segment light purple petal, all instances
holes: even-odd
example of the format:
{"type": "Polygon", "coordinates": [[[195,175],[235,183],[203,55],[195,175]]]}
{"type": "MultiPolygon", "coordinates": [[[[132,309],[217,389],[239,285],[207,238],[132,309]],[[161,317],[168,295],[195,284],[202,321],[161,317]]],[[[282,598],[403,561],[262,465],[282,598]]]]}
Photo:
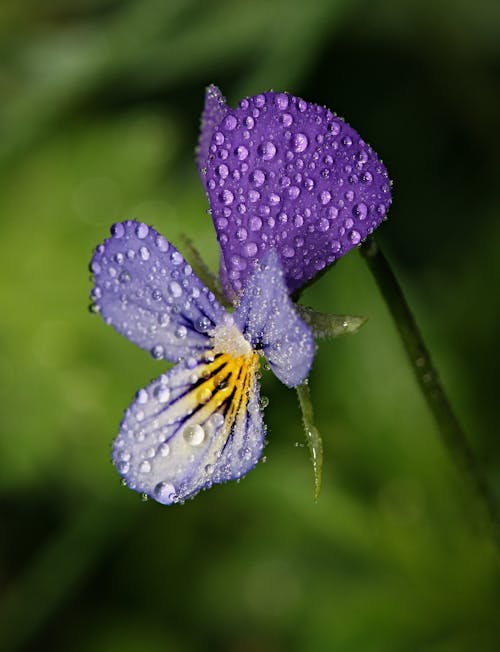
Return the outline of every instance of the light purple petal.
{"type": "Polygon", "coordinates": [[[226,267],[225,290],[228,296],[241,291],[256,259],[261,258],[267,249],[274,248],[278,251],[289,291],[299,289],[326,266],[339,258],[367,237],[383,220],[391,202],[390,186],[386,170],[372,148],[364,142],[353,128],[325,108],[305,101],[286,93],[267,92],[241,101],[237,110],[228,109],[213,133],[206,162],[206,186],[213,218],[226,267]]]}
{"type": "Polygon", "coordinates": [[[247,473],[259,460],[264,443],[265,431],[259,404],[259,388],[257,379],[258,355],[253,353],[246,358],[237,360],[225,354],[218,355],[210,362],[180,363],[138,393],[135,400],[125,414],[119,434],[114,443],[112,457],[118,471],[131,489],[144,493],[163,504],[179,502],[214,484],[241,477],[247,473]]]}
{"type": "Polygon", "coordinates": [[[176,248],[152,228],[133,220],[113,225],[112,236],[96,248],[90,267],[96,284],[90,293],[94,306],[106,322],[137,345],[149,351],[154,358],[175,361],[196,354],[210,347],[210,341],[207,334],[222,318],[224,311],[212,294],[192,271],[176,248]]]}
{"type": "Polygon", "coordinates": [[[210,144],[216,127],[222,120],[228,110],[225,99],[222,95],[221,91],[214,85],[209,85],[206,90],[204,108],[202,113],[200,134],[197,155],[197,160],[198,166],[203,183],[206,184],[206,170],[204,171],[208,157],[210,144]]]}
{"type": "Polygon", "coordinates": [[[298,385],[306,378],[310,370],[314,355],[314,339],[311,331],[298,315],[289,297],[283,274],[277,254],[272,250],[265,255],[263,260],[255,265],[254,272],[248,279],[239,305],[234,314],[234,320],[238,327],[251,342],[253,347],[261,347],[274,373],[282,382],[291,387],[298,385]]]}

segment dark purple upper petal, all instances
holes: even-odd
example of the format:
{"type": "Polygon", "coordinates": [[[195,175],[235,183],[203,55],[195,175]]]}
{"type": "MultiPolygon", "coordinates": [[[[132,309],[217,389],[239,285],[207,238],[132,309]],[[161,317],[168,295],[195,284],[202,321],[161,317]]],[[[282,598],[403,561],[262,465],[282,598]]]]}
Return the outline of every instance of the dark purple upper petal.
{"type": "Polygon", "coordinates": [[[291,387],[298,385],[306,378],[310,370],[314,355],[314,338],[308,326],[302,321],[289,297],[278,257],[275,251],[271,250],[265,254],[264,258],[255,264],[251,276],[247,279],[240,303],[234,314],[234,320],[239,329],[251,343],[253,348],[260,347],[276,376],[285,384],[291,387]]]}
{"type": "MultiPolygon", "coordinates": [[[[216,127],[210,122],[211,139],[207,159],[201,157],[204,147],[200,151],[200,170],[206,168],[205,182],[213,218],[224,260],[222,280],[227,295],[232,298],[241,292],[254,260],[261,258],[266,250],[273,248],[278,252],[288,288],[292,291],[301,287],[327,265],[335,261],[360,242],[381,223],[391,203],[390,186],[386,170],[375,153],[348,124],[325,108],[305,101],[286,93],[267,92],[241,101],[237,110],[226,109],[216,127]]],[[[205,143],[209,133],[208,129],[201,135],[205,143]]],[[[213,107],[207,114],[215,115],[213,107]]]]}
{"type": "Polygon", "coordinates": [[[151,227],[134,220],[113,225],[111,230],[112,236],[96,248],[90,266],[96,284],[91,292],[91,299],[105,321],[137,345],[150,351],[154,358],[175,361],[192,355],[196,355],[212,346],[207,332],[215,327],[223,317],[224,311],[212,294],[194,273],[177,249],[151,227]]]}

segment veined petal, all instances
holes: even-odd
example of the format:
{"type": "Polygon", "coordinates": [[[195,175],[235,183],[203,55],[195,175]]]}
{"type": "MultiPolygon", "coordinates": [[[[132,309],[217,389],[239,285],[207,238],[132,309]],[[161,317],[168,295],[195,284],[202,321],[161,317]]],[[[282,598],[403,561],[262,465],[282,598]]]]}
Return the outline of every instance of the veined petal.
{"type": "Polygon", "coordinates": [[[383,220],[391,202],[390,186],[386,169],[371,147],[365,143],[354,129],[327,109],[285,93],[269,92],[242,100],[236,110],[228,109],[213,131],[207,159],[201,165],[207,168],[205,182],[213,219],[225,264],[226,273],[223,279],[227,296],[240,293],[256,259],[261,259],[266,251],[273,248],[278,252],[288,288],[293,291],[303,286],[326,266],[338,259],[368,236],[383,220]]]}
{"type": "Polygon", "coordinates": [[[206,185],[206,164],[209,156],[209,152],[212,139],[216,126],[221,123],[228,110],[225,99],[222,95],[221,91],[214,85],[209,85],[206,90],[204,108],[202,113],[200,134],[197,155],[197,162],[203,184],[206,185]]]}
{"type": "Polygon", "coordinates": [[[264,257],[263,261],[256,264],[253,273],[248,279],[239,305],[234,314],[234,320],[241,332],[250,340],[253,347],[261,347],[273,371],[282,382],[291,387],[298,385],[307,377],[314,357],[314,339],[311,331],[299,316],[290,299],[278,256],[272,249],[264,257]]]}
{"type": "Polygon", "coordinates": [[[164,504],[182,501],[213,484],[241,477],[257,463],[263,448],[265,432],[259,405],[259,389],[256,374],[258,366],[258,354],[252,353],[237,357],[226,353],[206,355],[193,365],[182,362],[139,392],[124,417],[119,435],[114,443],[112,455],[114,464],[130,488],[145,494],[164,504]]]}
{"type": "Polygon", "coordinates": [[[96,248],[90,267],[94,275],[95,285],[90,295],[97,310],[106,322],[137,345],[150,351],[154,358],[163,358],[174,361],[196,354],[211,347],[207,332],[215,327],[224,315],[224,311],[213,295],[193,272],[177,249],[151,227],[135,221],[128,221],[113,225],[111,230],[112,236],[96,248]]]}

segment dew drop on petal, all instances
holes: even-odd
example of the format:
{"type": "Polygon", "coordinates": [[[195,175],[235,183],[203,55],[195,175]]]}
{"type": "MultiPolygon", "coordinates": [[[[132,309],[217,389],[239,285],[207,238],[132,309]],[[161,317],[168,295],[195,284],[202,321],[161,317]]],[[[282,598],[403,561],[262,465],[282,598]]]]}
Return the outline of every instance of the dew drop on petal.
{"type": "Polygon", "coordinates": [[[240,161],[244,161],[248,156],[249,153],[247,148],[245,146],[241,145],[236,148],[235,152],[237,157],[240,161]]]}
{"type": "Polygon", "coordinates": [[[353,215],[359,219],[359,220],[363,220],[367,217],[368,211],[367,205],[365,203],[361,202],[360,202],[353,207],[353,215]]]}
{"type": "Polygon", "coordinates": [[[288,96],[284,93],[280,93],[276,95],[276,104],[279,110],[286,110],[288,106],[289,102],[288,96]]]}
{"type": "Polygon", "coordinates": [[[142,223],[140,223],[136,228],[136,234],[139,239],[142,239],[146,238],[149,232],[149,228],[146,224],[142,223]]]}
{"type": "Polygon", "coordinates": [[[149,260],[150,256],[150,252],[148,248],[145,246],[141,246],[139,250],[139,253],[142,260],[145,261],[149,260]]]}
{"type": "Polygon", "coordinates": [[[229,115],[225,118],[224,123],[224,128],[229,131],[231,131],[235,129],[237,125],[237,121],[236,117],[232,115],[229,115]]]}
{"type": "Polygon", "coordinates": [[[276,153],[276,146],[270,141],[266,141],[260,145],[258,149],[258,152],[262,159],[266,161],[269,161],[273,159],[276,153]]]}
{"type": "Polygon", "coordinates": [[[292,146],[295,152],[300,153],[304,151],[307,147],[309,143],[308,137],[304,133],[300,132],[293,135],[292,146]]]}
{"type": "Polygon", "coordinates": [[[156,501],[166,505],[168,505],[176,501],[177,497],[175,487],[171,483],[165,482],[160,482],[155,486],[153,494],[156,501]]]}
{"type": "Polygon", "coordinates": [[[252,173],[251,178],[251,180],[253,184],[257,187],[259,187],[263,185],[265,181],[265,174],[262,170],[258,169],[257,169],[252,173]]]}
{"type": "Polygon", "coordinates": [[[251,231],[255,232],[260,230],[262,226],[262,221],[260,217],[256,216],[253,216],[249,221],[249,226],[251,231]]]}
{"type": "Polygon", "coordinates": [[[118,238],[122,238],[125,233],[125,228],[123,224],[121,223],[115,223],[111,228],[111,233],[113,237],[118,238]]]}
{"type": "Polygon", "coordinates": [[[151,470],[151,463],[147,460],[143,460],[139,466],[139,472],[144,473],[149,473],[151,470]]]}
{"type": "Polygon", "coordinates": [[[252,242],[250,242],[246,244],[244,248],[244,252],[247,257],[252,257],[256,255],[258,251],[258,247],[256,243],[252,242]]]}
{"type": "Polygon", "coordinates": [[[158,446],[157,453],[162,457],[166,457],[169,455],[170,451],[170,447],[165,441],[158,446]]]}
{"type": "Polygon", "coordinates": [[[194,424],[185,427],[183,431],[183,437],[185,441],[189,444],[193,446],[198,446],[202,444],[205,438],[205,432],[203,428],[198,424],[194,424]]]}
{"type": "Polygon", "coordinates": [[[172,281],[169,285],[169,290],[173,297],[177,298],[181,296],[182,294],[182,289],[181,285],[177,282],[176,281],[172,281]]]}

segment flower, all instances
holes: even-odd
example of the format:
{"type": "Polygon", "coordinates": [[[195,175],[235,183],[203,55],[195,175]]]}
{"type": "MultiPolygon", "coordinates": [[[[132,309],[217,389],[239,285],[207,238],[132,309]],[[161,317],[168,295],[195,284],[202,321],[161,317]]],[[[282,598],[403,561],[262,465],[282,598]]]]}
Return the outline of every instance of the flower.
{"type": "Polygon", "coordinates": [[[266,434],[260,407],[258,373],[260,355],[264,356],[277,377],[291,388],[306,380],[315,353],[312,333],[298,315],[289,296],[370,234],[383,220],[391,201],[387,172],[373,151],[349,125],[326,109],[287,94],[270,92],[242,100],[236,110],[228,108],[219,90],[211,85],[207,91],[198,151],[198,165],[206,189],[221,251],[220,276],[225,297],[235,305],[234,313],[227,312],[187,264],[179,251],[154,229],[135,220],[114,224],[111,237],[96,248],[90,267],[96,281],[91,295],[95,310],[120,333],[158,358],[178,363],[139,392],[126,412],[112,450],[112,460],[128,486],[164,504],[179,502],[216,483],[243,476],[259,461],[266,434]]]}
{"type": "Polygon", "coordinates": [[[259,401],[258,367],[261,352],[280,381],[294,387],[306,378],[313,360],[314,340],[310,330],[299,317],[289,297],[278,257],[273,250],[255,265],[233,314],[226,312],[212,293],[193,272],[178,250],[152,228],[143,223],[128,221],[112,226],[112,237],[97,247],[90,266],[96,283],[91,293],[95,308],[108,323],[134,343],[150,351],[153,357],[177,362],[176,366],[139,391],[124,417],[112,451],[113,462],[129,487],[165,504],[182,501],[212,484],[243,476],[258,462],[264,445],[265,431],[259,401]]]}

